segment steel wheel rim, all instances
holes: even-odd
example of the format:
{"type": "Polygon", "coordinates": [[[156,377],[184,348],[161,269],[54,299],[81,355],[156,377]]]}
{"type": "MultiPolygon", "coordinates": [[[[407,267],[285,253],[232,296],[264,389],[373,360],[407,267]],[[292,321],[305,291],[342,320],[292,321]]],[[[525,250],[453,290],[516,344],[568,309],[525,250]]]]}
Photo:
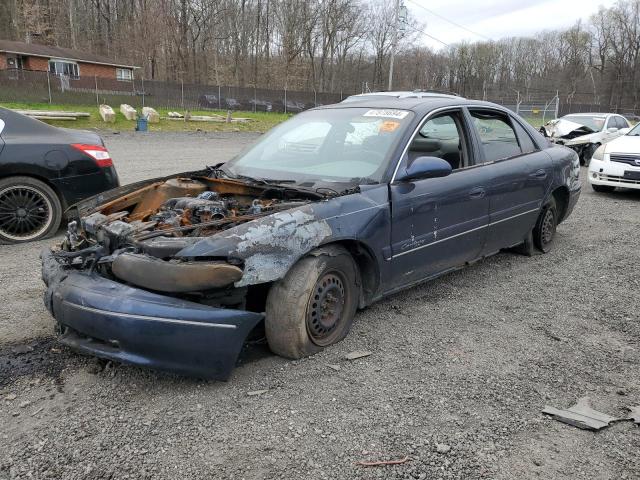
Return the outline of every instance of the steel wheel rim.
{"type": "Polygon", "coordinates": [[[5,237],[11,240],[18,241],[32,240],[48,230],[53,220],[53,210],[51,202],[42,192],[35,188],[27,185],[13,185],[0,191],[0,233],[5,237]]]}
{"type": "Polygon", "coordinates": [[[337,272],[327,272],[316,283],[307,310],[306,324],[308,333],[312,341],[316,344],[322,346],[327,346],[334,342],[340,333],[340,327],[344,320],[345,306],[347,298],[345,292],[345,281],[343,276],[337,272]]]}
{"type": "Polygon", "coordinates": [[[542,233],[541,238],[543,245],[548,245],[552,241],[555,231],[555,217],[553,212],[551,209],[547,209],[543,218],[541,233],[542,233]]]}

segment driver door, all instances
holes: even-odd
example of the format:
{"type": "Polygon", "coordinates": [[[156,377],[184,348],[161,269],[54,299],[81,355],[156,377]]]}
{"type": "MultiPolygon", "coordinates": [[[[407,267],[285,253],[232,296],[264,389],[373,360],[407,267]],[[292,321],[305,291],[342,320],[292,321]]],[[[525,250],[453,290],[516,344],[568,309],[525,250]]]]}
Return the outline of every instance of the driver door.
{"type": "Polygon", "coordinates": [[[421,156],[435,156],[445,160],[451,164],[453,170],[450,176],[391,183],[390,192],[392,215],[391,254],[393,284],[397,288],[431,277],[475,259],[480,255],[485,241],[489,212],[488,188],[490,181],[484,169],[476,167],[474,163],[472,141],[462,109],[452,109],[427,119],[411,142],[401,161],[400,169],[421,156]]]}

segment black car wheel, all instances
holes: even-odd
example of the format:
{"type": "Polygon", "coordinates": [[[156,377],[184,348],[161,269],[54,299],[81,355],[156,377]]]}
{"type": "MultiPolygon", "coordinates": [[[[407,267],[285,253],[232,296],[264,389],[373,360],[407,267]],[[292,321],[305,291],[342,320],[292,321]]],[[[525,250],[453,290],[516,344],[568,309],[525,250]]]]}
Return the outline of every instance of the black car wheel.
{"type": "Polygon", "coordinates": [[[49,186],[38,180],[28,177],[10,177],[0,180],[0,241],[11,243],[19,243],[41,239],[56,232],[60,224],[62,213],[62,208],[59,198],[49,186]]]}
{"type": "Polygon", "coordinates": [[[611,193],[615,190],[615,186],[604,185],[600,185],[592,184],[592,187],[595,192],[602,193],[611,193]]]}
{"type": "Polygon", "coordinates": [[[553,199],[543,207],[533,231],[533,240],[536,247],[545,254],[551,250],[555,237],[558,217],[557,216],[557,210],[555,201],[553,199]]]}
{"type": "Polygon", "coordinates": [[[581,165],[588,167],[595,151],[600,147],[600,144],[592,144],[586,147],[585,147],[582,153],[582,160],[581,165]]]}
{"type": "Polygon", "coordinates": [[[267,298],[265,327],[268,344],[273,352],[284,357],[296,359],[315,354],[325,347],[340,341],[346,336],[351,327],[358,303],[358,270],[350,254],[341,247],[326,247],[310,254],[295,264],[283,279],[275,283],[271,288],[267,298]]]}

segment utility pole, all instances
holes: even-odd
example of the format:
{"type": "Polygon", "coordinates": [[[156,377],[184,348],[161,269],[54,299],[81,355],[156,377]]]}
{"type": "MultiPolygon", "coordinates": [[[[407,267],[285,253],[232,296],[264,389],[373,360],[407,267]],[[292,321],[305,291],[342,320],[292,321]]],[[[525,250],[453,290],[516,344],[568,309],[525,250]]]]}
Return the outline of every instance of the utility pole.
{"type": "Polygon", "coordinates": [[[398,35],[398,24],[400,5],[400,0],[395,0],[394,15],[393,27],[392,36],[392,42],[390,54],[390,63],[388,85],[388,90],[391,91],[393,82],[394,58],[397,45],[398,35]]]}

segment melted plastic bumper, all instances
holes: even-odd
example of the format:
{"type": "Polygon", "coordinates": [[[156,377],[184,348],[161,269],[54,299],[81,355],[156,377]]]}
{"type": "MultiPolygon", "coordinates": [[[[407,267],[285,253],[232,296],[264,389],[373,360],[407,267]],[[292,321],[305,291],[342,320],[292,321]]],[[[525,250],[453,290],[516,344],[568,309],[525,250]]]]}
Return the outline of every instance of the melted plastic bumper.
{"type": "Polygon", "coordinates": [[[252,312],[212,307],[149,292],[106,279],[94,273],[63,268],[49,250],[41,253],[43,279],[47,286],[45,305],[61,327],[60,341],[73,349],[99,357],[196,377],[223,380],[228,379],[247,335],[263,318],[262,314],[252,312]]]}

